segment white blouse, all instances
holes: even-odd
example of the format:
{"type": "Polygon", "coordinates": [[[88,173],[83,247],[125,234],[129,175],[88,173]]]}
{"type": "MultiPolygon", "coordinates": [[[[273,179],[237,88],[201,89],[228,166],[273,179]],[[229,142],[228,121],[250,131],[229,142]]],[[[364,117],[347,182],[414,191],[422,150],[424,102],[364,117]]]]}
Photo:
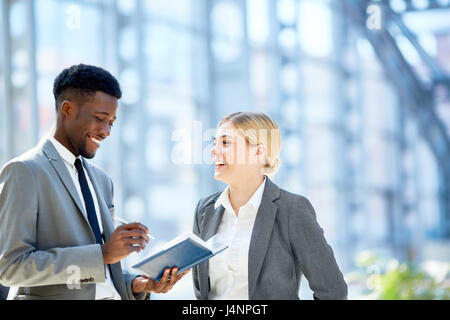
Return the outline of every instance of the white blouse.
{"type": "Polygon", "coordinates": [[[209,260],[209,271],[211,290],[209,294],[209,298],[215,300],[249,300],[248,285],[248,260],[249,248],[254,222],[261,202],[266,180],[265,177],[263,182],[250,199],[244,206],[240,207],[238,216],[236,216],[229,199],[229,186],[224,190],[215,203],[215,209],[221,205],[225,208],[221,222],[218,229],[217,235],[215,240],[229,245],[229,248],[209,260]]]}

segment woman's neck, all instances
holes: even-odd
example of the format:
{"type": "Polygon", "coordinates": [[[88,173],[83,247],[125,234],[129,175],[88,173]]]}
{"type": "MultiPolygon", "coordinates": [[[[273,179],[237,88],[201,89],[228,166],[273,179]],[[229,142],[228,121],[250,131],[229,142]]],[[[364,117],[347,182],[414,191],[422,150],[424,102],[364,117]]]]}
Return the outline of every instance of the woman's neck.
{"type": "Polygon", "coordinates": [[[240,207],[246,204],[250,200],[253,195],[263,182],[265,177],[263,176],[258,176],[248,179],[243,179],[238,183],[229,185],[229,199],[232,207],[237,217],[240,207]]]}

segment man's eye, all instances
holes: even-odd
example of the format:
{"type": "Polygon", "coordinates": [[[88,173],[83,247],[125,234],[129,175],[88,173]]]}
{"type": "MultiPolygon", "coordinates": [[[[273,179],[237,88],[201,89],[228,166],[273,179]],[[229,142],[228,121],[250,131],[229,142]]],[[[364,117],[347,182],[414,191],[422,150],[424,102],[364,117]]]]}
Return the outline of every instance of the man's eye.
{"type": "MultiPolygon", "coordinates": [[[[94,116],[97,121],[100,122],[105,122],[108,120],[94,116]]],[[[111,122],[109,122],[109,126],[112,127],[113,127],[113,123],[111,122]]]]}

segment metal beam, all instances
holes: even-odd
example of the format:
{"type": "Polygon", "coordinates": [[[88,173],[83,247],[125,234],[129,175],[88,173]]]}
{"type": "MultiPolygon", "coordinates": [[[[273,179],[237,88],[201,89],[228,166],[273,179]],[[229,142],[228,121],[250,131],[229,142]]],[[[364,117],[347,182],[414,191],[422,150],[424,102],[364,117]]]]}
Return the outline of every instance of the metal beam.
{"type": "MultiPolygon", "coordinates": [[[[419,7],[415,6],[412,0],[403,0],[405,7],[403,11],[401,12],[417,12],[431,10],[448,9],[450,8],[450,4],[445,4],[440,2],[436,0],[428,0],[428,5],[427,5],[423,7],[419,7]]],[[[388,0],[383,0],[381,1],[388,4],[388,0]]]]}
{"type": "Polygon", "coordinates": [[[434,85],[440,83],[446,85],[448,90],[450,91],[450,78],[442,69],[439,65],[423,48],[418,41],[416,35],[407,28],[400,16],[388,8],[384,11],[385,15],[385,19],[389,19],[391,22],[392,20],[402,33],[408,40],[415,49],[420,56],[423,62],[427,67],[430,71],[432,78],[432,84],[434,85]]]}
{"type": "Polygon", "coordinates": [[[434,102],[433,87],[427,89],[417,77],[414,71],[405,59],[398,47],[394,39],[387,29],[383,29],[374,31],[366,28],[366,11],[369,1],[349,0],[345,2],[348,12],[352,17],[355,24],[372,45],[387,74],[405,102],[406,107],[415,114],[417,114],[421,133],[429,145],[437,160],[440,176],[439,186],[440,188],[439,197],[441,209],[441,236],[450,237],[450,161],[450,140],[447,134],[445,126],[439,118],[434,109],[434,102]]]}

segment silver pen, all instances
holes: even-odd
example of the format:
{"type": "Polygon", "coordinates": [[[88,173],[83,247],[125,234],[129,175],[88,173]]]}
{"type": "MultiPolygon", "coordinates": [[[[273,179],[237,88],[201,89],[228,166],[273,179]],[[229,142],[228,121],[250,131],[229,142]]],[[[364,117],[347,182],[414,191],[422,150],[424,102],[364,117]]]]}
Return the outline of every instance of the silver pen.
{"type": "MultiPolygon", "coordinates": [[[[123,224],[129,224],[128,222],[124,220],[119,217],[115,216],[113,216],[113,219],[123,224]]],[[[149,235],[148,234],[149,238],[150,238],[154,240],[156,239],[153,236],[149,235]]]]}

